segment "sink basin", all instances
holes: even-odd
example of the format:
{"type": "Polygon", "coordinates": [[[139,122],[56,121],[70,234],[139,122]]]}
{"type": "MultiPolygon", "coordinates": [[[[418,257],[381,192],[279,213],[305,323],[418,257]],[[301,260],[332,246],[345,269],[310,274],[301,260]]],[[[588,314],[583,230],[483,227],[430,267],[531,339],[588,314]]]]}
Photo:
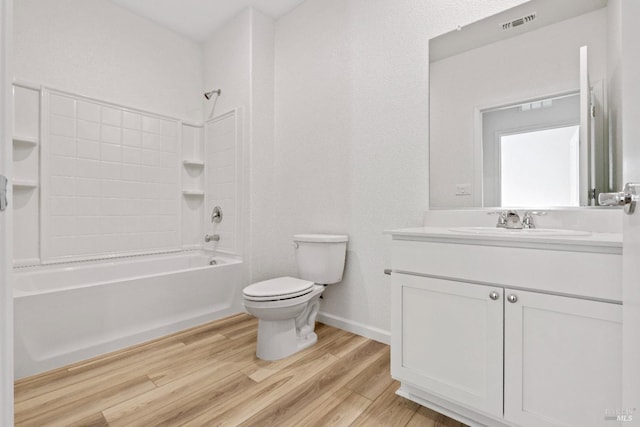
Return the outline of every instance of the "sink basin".
{"type": "Polygon", "coordinates": [[[449,231],[468,234],[496,236],[525,236],[529,237],[536,236],[590,236],[592,232],[574,230],[554,229],[545,229],[541,228],[531,229],[511,229],[492,227],[457,227],[453,228],[450,228],[449,231]]]}

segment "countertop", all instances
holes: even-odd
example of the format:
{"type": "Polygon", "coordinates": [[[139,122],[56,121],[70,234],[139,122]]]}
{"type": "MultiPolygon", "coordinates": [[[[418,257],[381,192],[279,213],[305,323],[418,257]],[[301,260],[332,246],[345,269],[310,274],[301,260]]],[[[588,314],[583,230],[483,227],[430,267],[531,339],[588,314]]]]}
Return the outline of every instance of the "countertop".
{"type": "Polygon", "coordinates": [[[614,252],[622,252],[622,233],[593,233],[579,236],[571,235],[546,235],[520,234],[516,232],[500,235],[479,234],[457,231],[452,227],[431,227],[427,226],[422,227],[388,230],[383,233],[391,235],[394,240],[415,240],[436,241],[446,243],[468,244],[498,246],[554,248],[566,250],[572,247],[585,249],[590,248],[595,249],[599,248],[614,252]]]}

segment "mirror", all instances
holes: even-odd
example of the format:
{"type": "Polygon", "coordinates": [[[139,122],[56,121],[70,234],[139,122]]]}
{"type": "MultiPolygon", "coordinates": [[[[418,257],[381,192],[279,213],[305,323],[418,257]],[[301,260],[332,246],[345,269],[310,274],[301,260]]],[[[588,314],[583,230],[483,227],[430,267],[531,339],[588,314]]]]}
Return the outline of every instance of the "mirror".
{"type": "Polygon", "coordinates": [[[611,191],[621,173],[616,146],[609,144],[606,86],[609,79],[607,63],[608,17],[607,0],[533,0],[430,40],[430,208],[497,207],[557,207],[594,205],[596,193],[611,191]]]}

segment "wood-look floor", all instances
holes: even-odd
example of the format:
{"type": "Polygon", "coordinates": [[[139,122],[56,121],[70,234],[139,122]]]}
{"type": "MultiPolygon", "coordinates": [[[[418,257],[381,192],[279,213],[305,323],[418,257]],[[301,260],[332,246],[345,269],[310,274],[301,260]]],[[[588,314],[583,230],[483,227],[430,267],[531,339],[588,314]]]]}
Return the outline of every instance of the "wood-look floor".
{"type": "Polygon", "coordinates": [[[460,426],[461,424],[394,394],[399,384],[391,379],[389,372],[389,347],[353,334],[321,324],[316,325],[319,341],[316,345],[283,360],[272,362],[261,361],[255,357],[257,321],[248,315],[239,314],[150,342],[15,382],[15,422],[16,426],[246,426],[460,426]]]}

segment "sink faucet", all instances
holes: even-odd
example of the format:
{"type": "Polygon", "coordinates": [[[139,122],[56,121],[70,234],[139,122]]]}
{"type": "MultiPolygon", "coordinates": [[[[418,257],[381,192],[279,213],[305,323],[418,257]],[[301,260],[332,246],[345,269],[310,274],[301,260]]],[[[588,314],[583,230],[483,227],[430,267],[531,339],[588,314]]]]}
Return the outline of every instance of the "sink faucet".
{"type": "Polygon", "coordinates": [[[506,212],[506,223],[503,228],[512,229],[522,229],[523,225],[519,216],[517,212],[512,210],[510,210],[506,212]]]}
{"type": "Polygon", "coordinates": [[[489,212],[491,214],[499,214],[498,221],[496,227],[500,228],[513,229],[523,229],[523,224],[517,212],[513,210],[505,210],[507,211],[489,212]]]}
{"type": "Polygon", "coordinates": [[[522,224],[523,228],[528,229],[534,229],[535,227],[533,216],[539,216],[546,215],[546,211],[525,211],[524,216],[523,214],[522,224]]]}
{"type": "Polygon", "coordinates": [[[546,215],[547,212],[543,211],[525,211],[521,220],[516,210],[507,210],[505,211],[487,212],[490,214],[497,214],[499,215],[496,227],[508,229],[534,229],[535,227],[533,216],[539,216],[546,215]]]}

